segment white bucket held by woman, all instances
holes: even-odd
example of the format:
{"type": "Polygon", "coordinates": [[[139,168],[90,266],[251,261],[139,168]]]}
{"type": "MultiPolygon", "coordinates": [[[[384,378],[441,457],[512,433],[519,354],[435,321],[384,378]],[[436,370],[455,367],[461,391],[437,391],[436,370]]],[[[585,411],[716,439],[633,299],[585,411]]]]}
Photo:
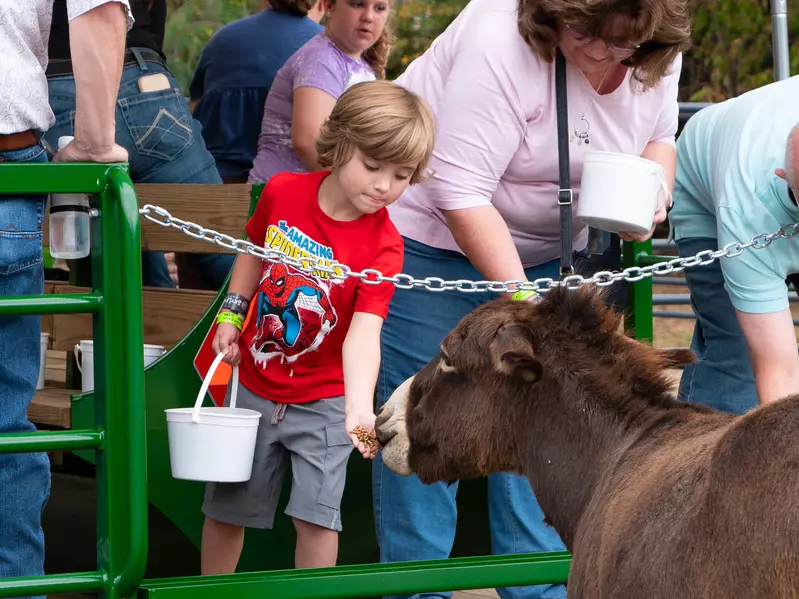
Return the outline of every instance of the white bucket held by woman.
{"type": "Polygon", "coordinates": [[[213,375],[224,356],[221,352],[216,357],[210,368],[202,385],[194,406],[190,408],[175,408],[165,410],[166,415],[171,471],[173,477],[177,479],[212,482],[243,482],[249,480],[252,470],[257,432],[261,414],[257,411],[235,407],[238,388],[238,367],[233,367],[230,397],[230,407],[201,407],[213,375]]]}
{"type": "Polygon", "coordinates": [[[605,151],[585,152],[583,163],[576,217],[589,226],[602,230],[617,233],[645,234],[650,231],[656,211],[668,201],[670,194],[666,180],[666,170],[658,163],[641,157],[605,151]]]}

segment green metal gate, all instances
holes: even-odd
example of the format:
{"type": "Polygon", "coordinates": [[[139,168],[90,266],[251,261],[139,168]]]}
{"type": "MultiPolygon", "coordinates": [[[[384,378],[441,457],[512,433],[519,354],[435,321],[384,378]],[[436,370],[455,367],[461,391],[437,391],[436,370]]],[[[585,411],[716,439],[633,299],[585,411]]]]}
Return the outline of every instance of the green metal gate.
{"type": "Polygon", "coordinates": [[[0,316],[69,313],[92,313],[96,388],[95,428],[84,430],[0,435],[0,453],[92,449],[96,454],[97,492],[97,571],[0,580],[0,598],[71,592],[94,592],[111,599],[134,596],[145,570],[147,554],[147,519],[145,423],[140,234],[138,202],[125,165],[67,164],[5,164],[0,169],[0,194],[90,193],[98,217],[92,219],[92,293],[0,298],[0,316]]]}
{"type": "Polygon", "coordinates": [[[94,592],[111,599],[134,596],[145,597],[226,597],[233,593],[240,598],[265,596],[304,599],[366,596],[561,582],[566,582],[571,560],[567,552],[464,558],[389,564],[368,564],[310,570],[281,570],[221,576],[142,581],[147,559],[147,507],[145,407],[144,398],[142,310],[139,211],[135,192],[124,165],[4,165],[0,171],[0,194],[92,193],[92,206],[98,211],[92,221],[92,293],[0,298],[0,316],[66,313],[93,313],[95,353],[95,427],[85,430],[0,435],[0,453],[63,450],[94,450],[97,473],[97,571],[0,581],[0,598],[71,592],[94,592]]]}

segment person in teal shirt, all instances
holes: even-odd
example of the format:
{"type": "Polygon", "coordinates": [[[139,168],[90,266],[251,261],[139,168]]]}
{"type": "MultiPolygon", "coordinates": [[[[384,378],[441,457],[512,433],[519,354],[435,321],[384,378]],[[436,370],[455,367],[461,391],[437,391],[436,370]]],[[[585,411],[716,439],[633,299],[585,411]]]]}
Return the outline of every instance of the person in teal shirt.
{"type": "MultiPolygon", "coordinates": [[[[799,221],[796,192],[799,174],[799,75],[751,91],[700,111],[688,121],[677,143],[677,165],[673,206],[668,216],[680,256],[691,256],[703,250],[721,248],[732,241],[748,242],[754,235],[772,232],[799,221]]],[[[776,240],[765,249],[747,249],[738,257],[721,259],[710,265],[687,268],[685,274],[697,320],[691,347],[697,354],[698,362],[685,368],[679,387],[679,398],[735,413],[744,413],[750,409],[799,392],[799,355],[789,303],[786,276],[799,271],[799,237],[776,240]]]]}

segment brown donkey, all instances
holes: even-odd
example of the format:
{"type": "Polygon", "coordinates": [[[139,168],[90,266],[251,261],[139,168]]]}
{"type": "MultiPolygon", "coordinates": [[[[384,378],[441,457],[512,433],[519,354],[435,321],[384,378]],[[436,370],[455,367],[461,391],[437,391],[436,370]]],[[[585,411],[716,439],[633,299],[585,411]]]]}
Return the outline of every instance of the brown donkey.
{"type": "Polygon", "coordinates": [[[569,599],[776,599],[799,598],[799,399],[791,397],[738,417],[678,401],[672,396],[664,369],[690,363],[694,355],[688,350],[658,350],[619,334],[620,315],[608,310],[596,290],[553,291],[538,303],[497,300],[472,311],[443,341],[440,354],[394,393],[377,417],[377,432],[386,466],[402,475],[416,474],[425,484],[482,476],[498,471],[527,475],[544,512],[574,556],[568,586],[569,599]]]}

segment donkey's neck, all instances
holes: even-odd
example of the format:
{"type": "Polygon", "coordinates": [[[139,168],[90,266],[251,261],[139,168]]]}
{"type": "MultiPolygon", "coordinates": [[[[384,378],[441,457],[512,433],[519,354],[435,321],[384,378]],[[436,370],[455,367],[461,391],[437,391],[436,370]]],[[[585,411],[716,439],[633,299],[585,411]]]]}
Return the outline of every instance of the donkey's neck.
{"type": "MultiPolygon", "coordinates": [[[[549,400],[539,401],[534,414],[525,420],[533,425],[525,426],[519,445],[523,452],[520,458],[524,474],[528,477],[539,504],[547,519],[557,531],[566,545],[571,550],[577,527],[595,491],[603,472],[616,461],[632,438],[637,437],[647,424],[639,418],[627,419],[600,400],[579,402],[562,399],[564,390],[553,391],[549,400]]],[[[575,389],[575,393],[586,393],[575,389]]]]}

